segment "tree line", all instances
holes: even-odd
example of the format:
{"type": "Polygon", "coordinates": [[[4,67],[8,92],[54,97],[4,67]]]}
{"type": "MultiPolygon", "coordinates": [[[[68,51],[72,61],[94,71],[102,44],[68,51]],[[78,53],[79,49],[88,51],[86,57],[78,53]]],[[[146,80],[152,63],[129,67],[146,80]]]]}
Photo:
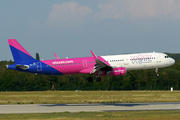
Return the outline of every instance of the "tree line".
{"type": "Polygon", "coordinates": [[[160,76],[158,77],[156,76],[155,71],[154,69],[144,70],[139,70],[127,71],[126,75],[122,76],[103,76],[101,82],[96,82],[95,79],[96,76],[93,76],[94,80],[95,81],[89,82],[88,83],[87,77],[90,76],[85,74],[69,75],[57,76],[53,75],[47,76],[49,75],[37,75],[30,73],[20,72],[12,70],[6,69],[5,65],[13,64],[15,62],[11,61],[1,61],[0,64],[0,90],[3,91],[40,91],[51,90],[53,83],[56,90],[168,90],[172,87],[176,90],[180,90],[180,54],[177,54],[167,53],[168,55],[176,60],[175,64],[169,67],[165,68],[160,68],[159,71],[160,76]]]}

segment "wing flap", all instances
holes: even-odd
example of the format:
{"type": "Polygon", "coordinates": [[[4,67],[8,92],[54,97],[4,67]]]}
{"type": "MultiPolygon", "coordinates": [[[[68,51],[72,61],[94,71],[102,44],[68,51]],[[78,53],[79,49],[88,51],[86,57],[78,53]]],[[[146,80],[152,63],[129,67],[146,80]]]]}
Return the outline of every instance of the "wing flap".
{"type": "Polygon", "coordinates": [[[104,61],[97,57],[93,52],[94,51],[91,51],[93,58],[94,58],[96,63],[93,70],[92,69],[91,74],[96,72],[100,70],[103,70],[108,71],[112,69],[113,67],[109,65],[111,64],[107,65],[109,64],[104,60],[104,61]]]}

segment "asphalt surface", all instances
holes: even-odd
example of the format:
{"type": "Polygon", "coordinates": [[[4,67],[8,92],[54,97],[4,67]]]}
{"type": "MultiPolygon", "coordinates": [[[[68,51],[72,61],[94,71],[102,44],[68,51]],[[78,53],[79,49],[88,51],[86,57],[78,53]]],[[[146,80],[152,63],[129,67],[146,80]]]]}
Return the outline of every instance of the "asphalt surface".
{"type": "Polygon", "coordinates": [[[98,112],[123,111],[138,111],[157,110],[180,110],[180,102],[178,103],[113,103],[95,104],[31,104],[13,105],[0,105],[0,114],[15,114],[34,113],[46,113],[63,112],[67,112],[65,111],[72,112],[83,112],[81,111],[88,112],[94,112],[94,111],[98,112]]]}

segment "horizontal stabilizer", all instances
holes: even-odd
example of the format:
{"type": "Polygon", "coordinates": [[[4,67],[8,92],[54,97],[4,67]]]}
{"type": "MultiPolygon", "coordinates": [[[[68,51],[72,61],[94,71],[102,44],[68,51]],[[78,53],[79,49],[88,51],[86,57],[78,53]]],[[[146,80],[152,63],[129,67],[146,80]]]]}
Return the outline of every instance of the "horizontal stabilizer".
{"type": "Polygon", "coordinates": [[[29,69],[29,66],[27,65],[16,65],[16,68],[23,69],[21,70],[25,70],[29,69]]]}

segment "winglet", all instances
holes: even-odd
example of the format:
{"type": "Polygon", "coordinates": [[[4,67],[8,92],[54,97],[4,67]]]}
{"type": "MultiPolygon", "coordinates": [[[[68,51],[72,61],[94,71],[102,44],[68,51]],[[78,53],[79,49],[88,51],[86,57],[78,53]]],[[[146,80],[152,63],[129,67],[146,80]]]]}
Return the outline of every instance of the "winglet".
{"type": "Polygon", "coordinates": [[[97,58],[98,60],[98,57],[94,54],[92,50],[91,49],[91,53],[96,61],[97,58]]]}
{"type": "Polygon", "coordinates": [[[60,58],[56,55],[56,54],[55,52],[54,54],[57,60],[58,59],[60,58]]]}

